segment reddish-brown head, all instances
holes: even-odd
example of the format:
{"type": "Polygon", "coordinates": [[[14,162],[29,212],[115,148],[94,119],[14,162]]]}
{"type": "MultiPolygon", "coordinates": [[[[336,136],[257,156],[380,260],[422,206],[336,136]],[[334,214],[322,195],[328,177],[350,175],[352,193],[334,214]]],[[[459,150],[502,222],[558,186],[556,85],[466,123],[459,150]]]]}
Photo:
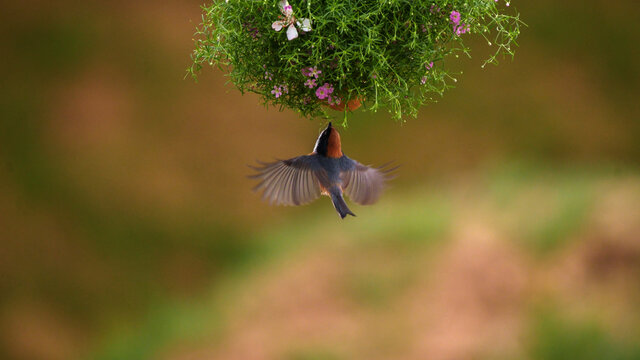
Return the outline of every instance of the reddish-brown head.
{"type": "Polygon", "coordinates": [[[341,145],[340,136],[338,132],[335,128],[331,128],[331,130],[328,141],[327,157],[335,158],[339,158],[343,156],[341,149],[341,145]]]}
{"type": "Polygon", "coordinates": [[[333,128],[330,122],[326,129],[321,133],[316,142],[315,146],[314,151],[320,155],[332,158],[338,158],[343,156],[341,149],[340,134],[333,128]]]}

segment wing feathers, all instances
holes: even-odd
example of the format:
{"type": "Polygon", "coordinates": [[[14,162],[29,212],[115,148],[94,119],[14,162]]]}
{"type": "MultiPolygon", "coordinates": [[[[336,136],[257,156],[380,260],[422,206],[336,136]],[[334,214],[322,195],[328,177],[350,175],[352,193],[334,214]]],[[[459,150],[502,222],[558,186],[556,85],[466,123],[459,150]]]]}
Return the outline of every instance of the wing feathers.
{"type": "Polygon", "coordinates": [[[369,167],[354,161],[356,166],[341,173],[345,194],[353,201],[362,205],[369,205],[375,203],[381,194],[387,181],[391,179],[390,173],[398,167],[386,168],[389,163],[377,168],[369,167]]]}
{"type": "Polygon", "coordinates": [[[312,201],[319,197],[321,192],[318,178],[323,172],[313,155],[306,155],[286,160],[280,160],[270,163],[258,162],[261,166],[249,166],[258,173],[248,177],[260,180],[260,182],[254,187],[254,191],[263,190],[262,198],[272,204],[281,205],[301,205],[312,201]]]}

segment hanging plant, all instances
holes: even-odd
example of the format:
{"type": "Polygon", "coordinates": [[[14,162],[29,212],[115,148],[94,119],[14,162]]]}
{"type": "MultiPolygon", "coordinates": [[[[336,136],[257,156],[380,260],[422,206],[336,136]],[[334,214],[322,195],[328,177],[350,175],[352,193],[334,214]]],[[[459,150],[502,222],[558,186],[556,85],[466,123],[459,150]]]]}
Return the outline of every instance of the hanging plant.
{"type": "Polygon", "coordinates": [[[265,103],[293,109],[308,117],[323,115],[331,108],[348,113],[363,104],[365,109],[374,111],[385,106],[397,120],[406,115],[416,116],[419,106],[433,99],[434,94],[441,94],[456,81],[446,66],[446,62],[458,53],[470,54],[465,42],[473,33],[483,37],[488,45],[497,49],[485,63],[497,63],[498,55],[513,55],[512,47],[519,33],[520,20],[517,14],[511,15],[503,13],[510,4],[501,0],[306,0],[235,0],[217,1],[203,7],[203,21],[196,33],[192,65],[188,71],[195,77],[204,64],[221,66],[228,71],[232,81],[241,92],[249,91],[260,94],[265,103]]]}

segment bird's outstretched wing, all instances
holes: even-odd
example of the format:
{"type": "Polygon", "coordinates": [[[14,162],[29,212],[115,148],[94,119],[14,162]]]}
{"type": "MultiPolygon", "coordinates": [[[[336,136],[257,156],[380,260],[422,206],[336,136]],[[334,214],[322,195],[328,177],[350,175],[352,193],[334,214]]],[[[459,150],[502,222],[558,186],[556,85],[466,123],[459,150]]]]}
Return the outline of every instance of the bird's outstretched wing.
{"type": "Polygon", "coordinates": [[[352,201],[361,205],[370,205],[377,201],[383,190],[386,182],[391,178],[390,173],[398,167],[388,168],[387,164],[377,168],[366,166],[356,161],[349,159],[353,163],[343,167],[341,174],[342,185],[345,193],[352,201]]]}
{"type": "Polygon", "coordinates": [[[258,173],[249,177],[261,180],[259,184],[254,187],[255,192],[264,189],[262,198],[269,201],[271,204],[282,205],[299,205],[308,203],[318,198],[321,194],[321,189],[319,183],[319,178],[323,176],[324,170],[321,168],[317,159],[314,155],[305,155],[286,160],[280,160],[270,163],[259,162],[260,166],[257,167],[249,166],[258,172],[258,173]]]}

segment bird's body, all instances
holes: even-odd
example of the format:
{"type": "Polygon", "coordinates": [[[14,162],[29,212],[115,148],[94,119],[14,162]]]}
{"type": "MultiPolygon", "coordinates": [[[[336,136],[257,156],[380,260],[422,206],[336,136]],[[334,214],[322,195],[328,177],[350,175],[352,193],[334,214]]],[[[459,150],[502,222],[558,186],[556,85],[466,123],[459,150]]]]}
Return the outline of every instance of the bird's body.
{"type": "Polygon", "coordinates": [[[337,131],[329,123],[328,127],[319,135],[312,153],[285,160],[281,160],[271,163],[261,163],[261,167],[253,168],[259,173],[251,177],[262,180],[254,190],[264,189],[263,198],[267,199],[272,203],[286,205],[301,205],[312,201],[321,195],[330,196],[338,214],[343,218],[349,214],[355,216],[344,202],[343,193],[347,195],[352,201],[364,205],[372,204],[377,200],[383,189],[388,173],[394,169],[371,168],[349,158],[342,153],[340,137],[337,131]]]}

